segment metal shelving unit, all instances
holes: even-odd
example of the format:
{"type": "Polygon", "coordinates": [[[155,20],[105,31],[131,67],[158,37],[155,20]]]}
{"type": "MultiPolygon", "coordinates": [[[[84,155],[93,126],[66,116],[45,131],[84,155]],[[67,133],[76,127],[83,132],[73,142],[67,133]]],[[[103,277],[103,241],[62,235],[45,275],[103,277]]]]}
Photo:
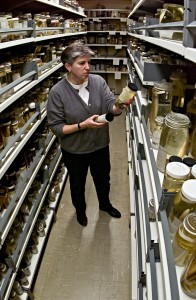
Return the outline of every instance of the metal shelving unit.
{"type": "MultiPolygon", "coordinates": [[[[57,170],[62,158],[61,152],[59,147],[47,171],[43,175],[43,181],[37,195],[30,210],[29,217],[24,226],[16,245],[16,248],[12,254],[8,254],[5,258],[8,269],[1,284],[0,291],[0,300],[8,300],[22,260],[29,242],[31,235],[44,203],[48,198],[48,194],[52,181],[56,174],[57,170]]],[[[56,138],[51,131],[45,139],[39,139],[39,148],[24,175],[17,183],[16,190],[7,208],[1,212],[0,229],[0,248],[2,251],[5,247],[6,239],[19,212],[22,205],[26,200],[29,190],[44,164],[50,150],[57,142],[56,138]]],[[[11,89],[15,92],[7,99],[0,103],[0,113],[5,111],[21,97],[61,68],[62,64],[59,57],[39,68],[35,62],[24,64],[22,76],[8,85],[0,89],[0,96],[11,89]]],[[[1,180],[9,168],[23,149],[41,126],[46,120],[46,102],[36,106],[36,111],[18,132],[0,154],[0,164],[1,168],[0,175],[1,180]]],[[[66,8],[62,0],[62,5],[58,5],[45,0],[16,1],[8,0],[1,4],[2,11],[16,10],[20,9],[20,11],[29,12],[29,4],[31,7],[31,12],[34,13],[42,11],[48,11],[52,13],[60,13],[66,17],[71,18],[85,17],[83,11],[77,8],[71,6],[66,8]]],[[[56,218],[56,212],[67,177],[66,169],[60,187],[61,191],[56,196],[55,202],[51,202],[49,206],[50,212],[46,222],[45,236],[39,238],[38,250],[38,254],[34,256],[30,267],[31,271],[31,275],[28,286],[23,286],[24,293],[20,297],[20,299],[34,299],[31,290],[34,277],[39,266],[39,260],[42,255],[44,245],[47,241],[51,225],[56,218]]],[[[2,54],[8,49],[19,46],[24,47],[28,44],[33,43],[37,43],[48,40],[61,39],[68,39],[73,36],[78,36],[86,34],[86,32],[80,32],[64,33],[65,28],[53,28],[62,32],[58,34],[36,37],[37,29],[32,22],[32,26],[18,30],[14,29],[10,31],[17,32],[25,31],[29,33],[26,38],[19,40],[2,43],[0,45],[0,50],[2,54]]],[[[2,34],[8,31],[0,30],[0,34],[2,34]]]]}

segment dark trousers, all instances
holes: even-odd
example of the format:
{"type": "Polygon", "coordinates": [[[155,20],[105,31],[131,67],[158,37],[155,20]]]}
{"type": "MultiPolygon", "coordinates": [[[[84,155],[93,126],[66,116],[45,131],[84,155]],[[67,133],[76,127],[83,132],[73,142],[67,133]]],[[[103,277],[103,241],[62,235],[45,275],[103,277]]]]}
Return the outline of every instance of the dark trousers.
{"type": "Polygon", "coordinates": [[[110,206],[109,194],[110,190],[110,159],[109,146],[102,149],[91,153],[85,154],[73,154],[66,151],[62,149],[62,153],[63,161],[68,171],[69,177],[72,202],[75,208],[77,213],[85,212],[86,209],[85,192],[86,176],[87,178],[88,169],[90,166],[90,172],[92,176],[94,182],[99,203],[99,207],[106,208],[110,206]]]}

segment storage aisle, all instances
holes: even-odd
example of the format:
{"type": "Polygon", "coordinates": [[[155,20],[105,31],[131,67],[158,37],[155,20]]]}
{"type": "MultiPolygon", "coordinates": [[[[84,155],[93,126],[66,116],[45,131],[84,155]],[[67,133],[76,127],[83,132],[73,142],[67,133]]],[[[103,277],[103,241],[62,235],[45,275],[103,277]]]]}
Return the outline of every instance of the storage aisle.
{"type": "Polygon", "coordinates": [[[86,188],[87,211],[88,223],[87,227],[82,227],[77,223],[74,209],[71,203],[68,181],[65,188],[57,214],[57,222],[53,225],[35,285],[34,290],[35,300],[111,300],[130,300],[131,298],[130,232],[129,223],[129,193],[128,174],[127,151],[125,121],[125,116],[115,117],[115,120],[110,124],[111,140],[110,146],[111,160],[111,191],[110,196],[112,204],[121,211],[122,215],[121,219],[114,219],[104,212],[99,211],[98,206],[98,202],[93,183],[90,174],[88,177],[86,188]]]}

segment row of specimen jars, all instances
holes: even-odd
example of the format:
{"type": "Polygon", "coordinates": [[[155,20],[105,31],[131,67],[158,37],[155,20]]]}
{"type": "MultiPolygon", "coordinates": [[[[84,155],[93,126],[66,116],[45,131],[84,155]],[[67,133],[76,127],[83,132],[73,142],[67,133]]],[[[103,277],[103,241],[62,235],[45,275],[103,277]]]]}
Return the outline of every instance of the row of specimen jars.
{"type": "Polygon", "coordinates": [[[181,56],[175,53],[170,52],[165,49],[160,49],[160,48],[143,41],[140,40],[136,38],[127,38],[127,43],[129,46],[132,54],[137,57],[142,64],[145,62],[152,62],[160,64],[165,64],[183,66],[194,66],[194,63],[186,60],[181,56]]]}
{"type": "MultiPolygon", "coordinates": [[[[23,128],[23,127],[36,112],[45,107],[45,104],[48,98],[49,91],[52,86],[62,79],[63,74],[56,72],[54,75],[45,80],[42,84],[40,84],[33,88],[23,96],[5,110],[0,114],[0,152],[10,143],[13,138],[18,132],[18,130],[23,128]]],[[[22,139],[23,137],[28,131],[32,127],[33,123],[31,123],[23,133],[20,138],[22,139]]],[[[36,117],[34,121],[36,123],[36,117]]]]}
{"type": "MultiPolygon", "coordinates": [[[[179,176],[174,183],[176,188],[175,191],[176,191],[175,196],[168,198],[172,203],[168,206],[172,207],[168,213],[168,220],[170,233],[172,241],[172,245],[174,258],[174,261],[177,266],[183,267],[182,274],[180,280],[181,285],[183,292],[192,298],[196,299],[196,287],[195,283],[196,277],[196,212],[196,179],[188,179],[183,182],[180,178],[180,173],[179,176]],[[180,188],[180,182],[182,183],[180,188]],[[178,185],[175,183],[178,182],[178,185]]],[[[150,221],[154,221],[156,219],[153,200],[150,200],[149,205],[149,217],[150,221]]],[[[169,164],[178,164],[178,170],[181,174],[182,167],[180,166],[181,162],[173,161],[169,164]]],[[[196,168],[195,170],[195,177],[196,175],[196,168]]]]}
{"type": "MultiPolygon", "coordinates": [[[[42,186],[46,179],[48,180],[48,173],[46,173],[46,168],[51,168],[46,163],[47,161],[52,162],[52,161],[56,155],[56,151],[59,145],[55,144],[51,151],[47,156],[44,162],[34,180],[24,200],[16,217],[13,221],[12,227],[7,236],[3,245],[6,253],[12,255],[16,248],[17,244],[16,238],[18,238],[24,226],[28,221],[31,214],[31,210],[33,206],[36,202],[35,201],[39,195],[41,190],[42,186]],[[9,248],[10,240],[12,241],[12,249],[9,248]],[[19,228],[19,230],[16,229],[19,228]]],[[[60,194],[61,185],[65,171],[65,169],[62,163],[60,163],[57,168],[58,174],[56,171],[55,175],[51,181],[49,191],[46,198],[50,201],[54,202],[54,192],[56,196],[59,192],[60,194]]],[[[45,216],[40,214],[40,219],[45,216]]],[[[14,177],[14,174],[11,174],[12,178],[14,177]]],[[[46,206],[43,206],[43,210],[44,208],[46,206]]]]}
{"type": "Polygon", "coordinates": [[[121,72],[127,72],[128,70],[127,71],[127,66],[125,65],[115,65],[111,62],[112,63],[99,63],[91,62],[90,69],[92,71],[112,71],[116,72],[114,71],[121,72]]]}
{"type": "MultiPolygon", "coordinates": [[[[33,255],[38,253],[37,246],[39,242],[39,237],[44,237],[46,228],[46,220],[51,211],[49,207],[50,204],[47,198],[45,200],[39,214],[33,230],[23,257],[18,270],[17,275],[16,281],[22,286],[27,286],[27,279],[24,283],[24,277],[23,272],[28,278],[31,274],[29,267],[31,264],[31,259],[33,255]]],[[[5,258],[9,255],[13,255],[13,254],[17,247],[20,236],[25,226],[28,221],[28,216],[30,215],[32,206],[30,202],[24,201],[12,226],[5,241],[0,254],[1,258],[0,263],[0,277],[1,285],[3,285],[3,281],[9,268],[6,264],[5,258]]],[[[22,289],[18,290],[19,285],[14,284],[12,289],[21,295],[22,293],[22,289]]]]}
{"type": "Polygon", "coordinates": [[[35,26],[39,28],[40,27],[75,27],[79,28],[85,26],[83,20],[81,19],[66,19],[61,15],[56,14],[52,15],[51,16],[49,12],[44,12],[37,14],[32,15],[31,13],[17,13],[5,12],[1,12],[0,15],[0,28],[4,30],[8,30],[13,28],[18,29],[27,28],[30,21],[34,20],[35,22],[35,26]]]}
{"type": "MultiPolygon", "coordinates": [[[[24,75],[24,70],[25,64],[32,63],[30,62],[35,62],[38,68],[43,67],[46,63],[54,61],[54,63],[51,63],[51,67],[58,62],[54,60],[59,59],[64,48],[63,44],[50,44],[48,45],[39,45],[35,47],[32,51],[25,54],[9,56],[7,61],[5,61],[0,64],[0,89],[8,85],[14,81],[20,78],[24,75]]],[[[15,88],[11,88],[0,96],[0,103],[1,103],[11,96],[11,95],[15,93],[15,88]]],[[[42,71],[38,71],[38,75],[42,75],[42,71]]]]}
{"type": "Polygon", "coordinates": [[[103,20],[105,21],[98,21],[100,22],[93,21],[89,21],[87,24],[87,30],[90,31],[125,31],[127,30],[127,26],[126,23],[119,23],[117,22],[113,23],[103,20]]]}
{"type": "Polygon", "coordinates": [[[129,13],[125,11],[111,10],[107,9],[109,10],[91,10],[91,11],[89,10],[85,11],[85,12],[88,18],[89,17],[93,17],[91,18],[100,17],[110,17],[114,18],[112,17],[121,18],[127,18],[129,13]]]}
{"type": "Polygon", "coordinates": [[[90,35],[88,34],[86,38],[85,36],[85,41],[89,44],[114,44],[127,45],[127,38],[126,36],[116,35],[96,34],[90,35]]]}
{"type": "Polygon", "coordinates": [[[180,191],[175,195],[170,213],[168,219],[169,223],[169,227],[171,235],[172,241],[173,252],[175,264],[179,266],[184,268],[180,281],[183,291],[189,296],[196,299],[196,287],[195,283],[196,277],[196,269],[194,264],[196,257],[195,258],[196,252],[196,192],[195,194],[196,186],[196,180],[192,179],[184,182],[180,191]]]}
{"type": "Polygon", "coordinates": [[[12,199],[15,195],[16,191],[20,185],[26,178],[28,171],[32,165],[36,156],[39,151],[43,146],[47,138],[49,132],[47,126],[41,126],[41,128],[34,134],[23,148],[14,161],[8,169],[3,176],[0,181],[0,206],[1,210],[6,209],[12,199]]]}

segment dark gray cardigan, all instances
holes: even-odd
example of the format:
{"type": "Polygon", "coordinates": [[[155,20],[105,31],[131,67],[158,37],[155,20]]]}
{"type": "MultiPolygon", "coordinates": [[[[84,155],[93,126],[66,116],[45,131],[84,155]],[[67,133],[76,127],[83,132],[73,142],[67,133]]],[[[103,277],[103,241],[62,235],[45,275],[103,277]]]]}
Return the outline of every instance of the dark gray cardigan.
{"type": "Polygon", "coordinates": [[[72,133],[73,134],[64,135],[62,131],[64,124],[76,124],[85,120],[94,114],[100,115],[111,111],[116,99],[103,78],[101,76],[90,74],[88,79],[89,99],[88,105],[82,100],[78,93],[69,83],[65,78],[52,87],[49,94],[47,106],[47,116],[49,125],[52,131],[59,139],[62,148],[68,152],[80,154],[89,153],[105,147],[109,144],[109,128],[107,123],[107,125],[97,129],[93,128],[86,129],[72,133]]]}

